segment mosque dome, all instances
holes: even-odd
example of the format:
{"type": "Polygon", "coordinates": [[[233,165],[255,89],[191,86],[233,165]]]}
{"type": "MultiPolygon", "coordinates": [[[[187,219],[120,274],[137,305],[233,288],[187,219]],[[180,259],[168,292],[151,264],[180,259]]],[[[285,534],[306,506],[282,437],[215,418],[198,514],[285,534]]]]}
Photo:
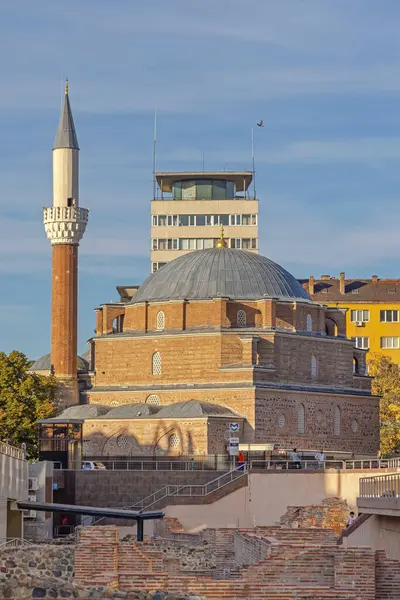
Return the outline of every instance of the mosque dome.
{"type": "Polygon", "coordinates": [[[161,408],[157,414],[157,418],[161,419],[164,418],[193,418],[211,416],[215,416],[238,417],[239,415],[229,408],[212,403],[193,400],[189,400],[168,405],[161,408]]]}
{"type": "Polygon", "coordinates": [[[281,300],[296,300],[311,302],[310,297],[297,280],[281,266],[267,258],[247,251],[227,248],[212,248],[188,253],[168,263],[145,280],[130,303],[183,299],[193,300],[209,299],[224,297],[234,300],[255,300],[273,298],[281,300]]]}

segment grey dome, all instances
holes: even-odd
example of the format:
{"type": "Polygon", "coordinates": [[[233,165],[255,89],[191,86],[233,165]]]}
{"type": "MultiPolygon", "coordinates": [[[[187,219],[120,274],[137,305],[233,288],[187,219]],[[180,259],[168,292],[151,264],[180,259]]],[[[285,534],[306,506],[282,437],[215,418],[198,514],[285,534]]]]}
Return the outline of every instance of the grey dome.
{"type": "Polygon", "coordinates": [[[87,404],[85,405],[74,405],[69,407],[62,412],[58,419],[67,418],[83,418],[81,419],[90,418],[95,418],[103,415],[110,411],[110,406],[106,406],[97,404],[87,404]]]}
{"type": "MultiPolygon", "coordinates": [[[[51,371],[51,354],[49,353],[34,361],[29,370],[32,371],[51,371]]],[[[84,357],[86,353],[82,356],[78,355],[77,360],[77,366],[78,370],[83,371],[87,371],[89,368],[89,363],[87,358],[84,357]]]]}
{"type": "Polygon", "coordinates": [[[190,418],[212,416],[219,416],[238,417],[237,413],[226,407],[211,403],[193,400],[189,400],[168,405],[161,408],[157,414],[157,418],[190,418]]]}
{"type": "Polygon", "coordinates": [[[188,253],[164,265],[159,271],[147,278],[131,301],[132,304],[145,301],[155,301],[179,299],[210,299],[218,297],[225,297],[236,300],[253,300],[267,298],[276,298],[282,300],[299,300],[311,302],[309,295],[292,275],[282,267],[265,257],[242,250],[223,248],[214,248],[188,253]]]}
{"type": "Polygon", "coordinates": [[[103,418],[107,419],[118,418],[134,418],[150,416],[157,412],[159,408],[158,406],[151,405],[144,403],[139,403],[133,404],[122,405],[111,409],[103,418]]]}

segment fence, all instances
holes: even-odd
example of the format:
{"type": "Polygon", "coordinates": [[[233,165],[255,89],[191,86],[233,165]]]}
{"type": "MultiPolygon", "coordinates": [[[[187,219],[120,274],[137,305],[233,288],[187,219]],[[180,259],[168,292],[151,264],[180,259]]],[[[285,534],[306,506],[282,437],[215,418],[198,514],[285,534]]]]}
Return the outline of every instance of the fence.
{"type": "MultiPolygon", "coordinates": [[[[223,455],[216,455],[183,460],[175,459],[168,460],[151,458],[147,459],[103,459],[86,460],[72,463],[71,469],[97,470],[101,469],[114,470],[137,471],[226,471],[234,469],[237,465],[230,457],[223,455]]],[[[312,459],[302,460],[298,463],[288,460],[271,460],[251,459],[248,463],[251,470],[321,470],[325,469],[348,470],[355,470],[400,468],[400,459],[328,460],[321,462],[312,459]]],[[[54,469],[62,469],[61,463],[54,463],[54,469]]]]}
{"type": "Polygon", "coordinates": [[[372,498],[391,497],[396,498],[400,497],[400,473],[394,474],[387,474],[379,476],[364,478],[360,479],[360,487],[359,496],[365,498],[372,498]]]}
{"type": "Polygon", "coordinates": [[[0,453],[4,454],[17,459],[23,460],[25,459],[25,455],[23,450],[15,447],[3,442],[0,442],[0,453]]]}
{"type": "Polygon", "coordinates": [[[302,460],[296,463],[289,460],[250,460],[250,469],[255,470],[293,470],[297,469],[304,470],[323,470],[327,469],[346,470],[386,469],[389,468],[400,468],[400,459],[371,459],[367,460],[328,460],[321,462],[314,460],[302,460]]]}

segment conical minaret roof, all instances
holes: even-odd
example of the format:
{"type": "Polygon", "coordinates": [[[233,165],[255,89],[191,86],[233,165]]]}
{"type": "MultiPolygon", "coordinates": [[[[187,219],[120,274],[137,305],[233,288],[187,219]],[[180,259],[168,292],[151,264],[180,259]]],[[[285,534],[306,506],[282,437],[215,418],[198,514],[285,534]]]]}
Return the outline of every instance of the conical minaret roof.
{"type": "Polygon", "coordinates": [[[68,79],[65,86],[65,92],[64,101],[59,124],[56,135],[53,149],[66,148],[79,149],[79,147],[76,133],[70,104],[68,93],[68,79]]]}

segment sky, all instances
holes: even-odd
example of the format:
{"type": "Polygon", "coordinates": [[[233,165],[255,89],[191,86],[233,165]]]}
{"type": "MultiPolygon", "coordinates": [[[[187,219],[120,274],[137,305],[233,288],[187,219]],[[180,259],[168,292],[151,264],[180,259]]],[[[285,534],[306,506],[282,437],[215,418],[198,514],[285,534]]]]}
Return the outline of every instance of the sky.
{"type": "Polygon", "coordinates": [[[43,229],[42,206],[52,206],[52,146],[59,118],[65,78],[69,79],[70,98],[80,147],[80,205],[90,209],[90,220],[79,250],[79,351],[84,352],[95,325],[94,307],[118,298],[115,286],[141,283],[150,272],[150,213],[154,112],[157,108],[157,165],[160,170],[202,170],[204,157],[206,170],[251,170],[251,129],[254,125],[261,253],[283,265],[297,277],[345,271],[347,277],[400,277],[399,261],[400,175],[400,38],[398,34],[400,7],[399,0],[128,0],[70,0],[61,3],[50,0],[17,0],[0,4],[0,185],[0,350],[19,349],[34,359],[50,351],[51,250],[43,229]],[[255,126],[263,118],[265,128],[255,126]]]}

